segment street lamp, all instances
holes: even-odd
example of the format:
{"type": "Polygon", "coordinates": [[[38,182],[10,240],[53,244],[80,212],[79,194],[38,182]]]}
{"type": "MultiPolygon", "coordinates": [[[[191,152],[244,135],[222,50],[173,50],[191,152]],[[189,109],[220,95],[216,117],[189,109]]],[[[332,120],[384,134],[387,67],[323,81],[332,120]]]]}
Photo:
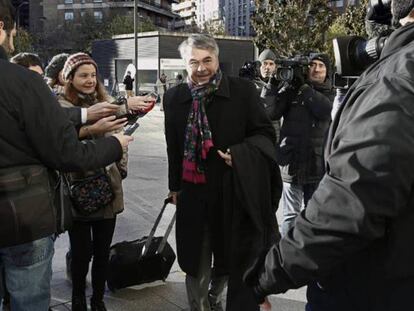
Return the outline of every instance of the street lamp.
{"type": "Polygon", "coordinates": [[[135,56],[134,58],[136,70],[135,79],[135,94],[138,95],[138,31],[137,33],[138,25],[138,0],[134,0],[134,48],[135,56]]]}

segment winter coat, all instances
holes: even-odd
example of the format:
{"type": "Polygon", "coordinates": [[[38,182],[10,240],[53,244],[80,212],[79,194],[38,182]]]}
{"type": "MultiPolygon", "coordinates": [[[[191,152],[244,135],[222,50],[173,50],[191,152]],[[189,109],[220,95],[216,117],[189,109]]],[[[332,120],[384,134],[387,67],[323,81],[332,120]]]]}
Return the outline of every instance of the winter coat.
{"type": "Polygon", "coordinates": [[[283,121],[280,134],[280,141],[278,151],[278,163],[280,166],[282,178],[284,182],[292,183],[301,185],[311,183],[317,183],[322,178],[324,171],[322,158],[324,141],[330,122],[330,114],[332,107],[333,98],[327,97],[331,94],[329,89],[324,90],[316,87],[305,84],[297,91],[290,89],[280,96],[281,98],[279,104],[285,109],[282,111],[283,121]]]}
{"type": "Polygon", "coordinates": [[[124,86],[125,84],[125,89],[128,90],[133,90],[133,83],[135,79],[133,79],[130,75],[126,75],[123,81],[124,86]]]}
{"type": "MultiPolygon", "coordinates": [[[[254,135],[245,139],[242,143],[230,147],[232,158],[232,170],[227,174],[223,176],[223,206],[226,206],[223,221],[225,225],[221,239],[225,240],[229,279],[226,311],[253,310],[259,309],[254,297],[251,292],[242,281],[242,276],[254,263],[256,258],[265,255],[272,244],[279,240],[279,235],[276,214],[282,190],[282,183],[279,170],[276,164],[274,148],[274,144],[267,137],[260,135],[254,135]]],[[[215,264],[215,274],[218,268],[215,264]]]]}
{"type": "MultiPolygon", "coordinates": [[[[117,139],[113,137],[99,139],[94,143],[81,143],[73,126],[40,75],[15,64],[11,64],[6,60],[0,58],[0,169],[28,165],[42,165],[54,170],[69,171],[87,170],[102,167],[120,159],[122,155],[122,149],[117,139]]],[[[8,232],[5,224],[14,221],[19,221],[19,215],[29,213],[33,216],[29,222],[19,223],[21,232],[32,232],[35,227],[39,234],[31,235],[29,240],[21,241],[26,242],[38,239],[54,233],[56,228],[54,222],[41,229],[40,234],[38,229],[44,224],[44,219],[47,215],[32,212],[36,206],[30,204],[13,209],[14,217],[8,210],[0,209],[0,233],[3,237],[14,233],[8,232]]],[[[0,194],[2,199],[4,194],[0,194]]]]}
{"type": "MultiPolygon", "coordinates": [[[[89,220],[114,218],[116,214],[118,214],[122,212],[124,208],[123,192],[122,183],[121,170],[126,172],[127,160],[127,153],[124,149],[123,155],[120,161],[112,163],[104,168],[106,170],[111,182],[111,186],[114,193],[115,197],[112,203],[108,205],[104,208],[89,216],[84,216],[79,214],[75,214],[74,218],[78,220],[88,221],[89,220]]],[[[88,172],[73,172],[68,175],[69,179],[81,179],[97,172],[98,171],[90,171],[88,172]]],[[[59,102],[62,107],[68,108],[75,107],[71,102],[62,97],[59,97],[59,102]]],[[[86,108],[90,106],[89,102],[85,100],[81,100],[78,106],[86,108]]],[[[99,137],[93,137],[94,140],[99,137]]],[[[76,210],[73,212],[76,213],[76,210]]]]}
{"type": "Polygon", "coordinates": [[[412,295],[414,291],[414,193],[414,172],[412,162],[414,152],[414,22],[393,32],[386,43],[379,60],[366,70],[350,89],[330,128],[325,153],[326,172],[306,209],[296,219],[295,227],[278,245],[273,247],[266,257],[266,269],[260,273],[255,291],[258,298],[270,293],[279,293],[291,288],[302,286],[312,280],[317,280],[333,304],[331,310],[358,310],[371,311],[414,310],[412,295]]]}
{"type": "MultiPolygon", "coordinates": [[[[191,93],[186,82],[168,90],[164,97],[165,109],[165,129],[167,145],[169,172],[169,191],[179,191],[177,207],[177,215],[176,232],[178,261],[182,270],[191,275],[196,276],[198,272],[198,265],[200,260],[202,235],[206,226],[211,234],[212,246],[215,257],[215,264],[223,275],[228,273],[228,258],[224,255],[226,248],[223,242],[225,225],[224,219],[231,207],[223,204],[224,196],[229,193],[229,183],[224,182],[231,179],[232,170],[218,154],[217,150],[225,151],[235,145],[242,143],[247,138],[256,135],[268,139],[271,146],[274,141],[274,131],[259,101],[254,85],[250,82],[242,79],[223,76],[219,88],[215,94],[211,103],[206,106],[206,111],[212,135],[214,145],[209,152],[207,160],[207,184],[193,184],[182,181],[182,163],[184,148],[185,129],[192,101],[191,93]]],[[[250,230],[246,229],[245,236],[249,235],[250,230]]]]}
{"type": "Polygon", "coordinates": [[[281,115],[280,109],[284,106],[280,104],[279,92],[282,85],[273,79],[269,79],[269,82],[266,82],[260,79],[253,80],[253,81],[260,96],[261,102],[265,109],[267,115],[270,119],[275,130],[276,138],[276,144],[278,144],[280,139],[281,115]]]}

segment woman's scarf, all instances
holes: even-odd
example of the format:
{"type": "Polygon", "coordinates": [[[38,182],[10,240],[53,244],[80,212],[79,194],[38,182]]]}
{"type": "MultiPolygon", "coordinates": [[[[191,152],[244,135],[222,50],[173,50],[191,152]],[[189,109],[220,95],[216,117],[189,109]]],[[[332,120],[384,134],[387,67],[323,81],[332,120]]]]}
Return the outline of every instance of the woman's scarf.
{"type": "Polygon", "coordinates": [[[202,85],[198,85],[189,80],[188,83],[192,97],[192,106],[189,115],[186,128],[184,147],[183,170],[182,178],[184,181],[196,184],[201,184],[206,183],[206,179],[205,172],[207,155],[211,147],[213,147],[212,135],[207,118],[205,107],[212,99],[219,86],[222,76],[220,69],[210,80],[207,84],[202,85]]]}
{"type": "Polygon", "coordinates": [[[82,102],[82,106],[88,106],[88,107],[93,105],[97,103],[97,92],[95,92],[90,94],[86,94],[78,92],[78,99],[79,97],[81,104],[82,102]]]}

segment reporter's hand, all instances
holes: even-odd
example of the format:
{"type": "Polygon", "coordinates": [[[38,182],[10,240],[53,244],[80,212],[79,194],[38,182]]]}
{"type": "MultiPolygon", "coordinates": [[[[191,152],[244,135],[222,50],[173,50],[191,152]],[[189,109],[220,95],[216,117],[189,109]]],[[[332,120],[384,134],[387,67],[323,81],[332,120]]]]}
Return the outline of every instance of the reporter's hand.
{"type": "Polygon", "coordinates": [[[102,118],[93,124],[89,126],[89,130],[90,134],[95,135],[105,134],[105,133],[118,130],[125,126],[127,120],[126,118],[116,119],[116,116],[112,115],[112,116],[102,118]]]}
{"type": "Polygon", "coordinates": [[[276,75],[274,74],[272,74],[269,79],[268,84],[272,85],[273,86],[277,86],[279,83],[280,82],[276,79],[276,75]]]}
{"type": "Polygon", "coordinates": [[[267,298],[266,296],[264,301],[260,306],[261,310],[266,311],[271,311],[272,307],[268,299],[268,296],[267,298]]]}
{"type": "Polygon", "coordinates": [[[153,103],[150,97],[146,96],[135,96],[127,99],[128,107],[129,110],[136,111],[145,110],[149,108],[153,103]]]}
{"type": "Polygon", "coordinates": [[[87,121],[95,121],[111,115],[113,115],[119,110],[120,106],[106,102],[102,102],[95,104],[87,108],[87,121]]]}
{"type": "Polygon", "coordinates": [[[121,133],[116,133],[116,134],[111,135],[118,139],[123,149],[126,148],[129,144],[131,142],[134,140],[132,136],[125,135],[121,133]]]}
{"type": "Polygon", "coordinates": [[[296,89],[298,89],[306,83],[304,74],[302,70],[302,68],[298,67],[294,69],[294,78],[292,82],[292,83],[296,89]]]}
{"type": "Polygon", "coordinates": [[[171,204],[177,205],[177,192],[171,191],[170,191],[167,196],[169,199],[171,196],[172,200],[171,204]]]}

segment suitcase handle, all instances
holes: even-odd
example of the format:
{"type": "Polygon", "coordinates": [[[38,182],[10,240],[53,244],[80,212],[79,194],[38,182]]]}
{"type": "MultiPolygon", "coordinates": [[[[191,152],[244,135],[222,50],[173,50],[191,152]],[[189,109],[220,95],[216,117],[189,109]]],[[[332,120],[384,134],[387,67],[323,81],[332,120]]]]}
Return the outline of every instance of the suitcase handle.
{"type": "MultiPolygon", "coordinates": [[[[167,197],[164,201],[163,207],[162,207],[160,212],[153,226],[142,251],[142,256],[146,255],[148,251],[155,234],[157,228],[165,210],[167,205],[172,202],[172,197],[167,197]]],[[[176,216],[175,212],[174,215],[162,240],[157,251],[157,252],[161,252],[163,249],[166,243],[168,237],[172,229],[176,216]]]]}
{"type": "Polygon", "coordinates": [[[158,250],[157,248],[157,253],[162,253],[163,250],[167,242],[167,240],[169,236],[176,219],[176,212],[175,212],[163,238],[159,245],[158,250]]]}

